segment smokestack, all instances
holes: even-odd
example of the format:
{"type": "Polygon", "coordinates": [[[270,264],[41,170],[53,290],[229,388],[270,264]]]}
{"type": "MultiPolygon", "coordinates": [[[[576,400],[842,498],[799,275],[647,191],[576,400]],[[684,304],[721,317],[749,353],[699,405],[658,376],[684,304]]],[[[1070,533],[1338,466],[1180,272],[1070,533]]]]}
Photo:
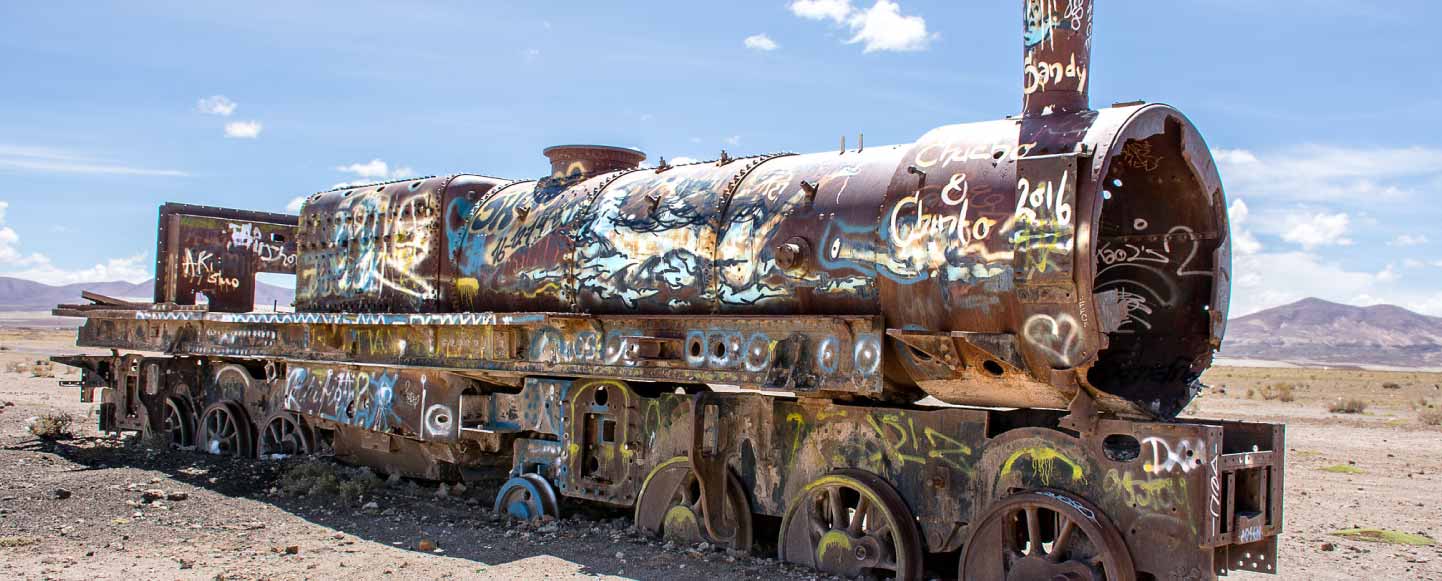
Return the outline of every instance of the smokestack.
{"type": "Polygon", "coordinates": [[[1037,116],[1049,113],[1066,113],[1086,110],[1090,107],[1088,98],[1093,7],[1093,0],[1025,0],[1024,29],[1025,48],[1024,97],[1023,116],[1037,116]]]}

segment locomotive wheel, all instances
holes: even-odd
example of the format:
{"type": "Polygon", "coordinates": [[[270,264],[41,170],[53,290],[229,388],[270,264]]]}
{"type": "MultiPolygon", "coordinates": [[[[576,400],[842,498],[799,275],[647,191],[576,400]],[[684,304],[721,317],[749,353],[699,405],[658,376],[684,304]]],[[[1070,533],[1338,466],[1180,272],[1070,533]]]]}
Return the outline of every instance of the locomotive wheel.
{"type": "Polygon", "coordinates": [[[921,579],[923,570],[921,541],[915,519],[896,491],[881,478],[866,472],[851,470],[842,470],[820,478],[809,484],[789,503],[782,522],[779,543],[779,559],[813,567],[825,573],[848,577],[865,575],[906,580],[921,579]]]}
{"type": "Polygon", "coordinates": [[[194,445],[195,427],[195,421],[190,406],[185,400],[175,397],[170,397],[165,400],[165,406],[162,411],[162,433],[171,447],[178,448],[186,448],[194,445]]]}
{"type": "Polygon", "coordinates": [[[257,443],[259,456],[263,458],[275,455],[292,456],[311,455],[315,449],[315,441],[312,431],[303,418],[292,412],[281,411],[273,414],[265,423],[257,443]]]}
{"type": "Polygon", "coordinates": [[[1015,581],[1041,579],[1069,581],[1135,581],[1135,570],[1128,550],[1119,531],[1096,507],[1085,501],[1062,492],[1038,491],[1013,495],[996,504],[973,532],[965,547],[961,559],[962,577],[1015,581]]]}
{"type": "Polygon", "coordinates": [[[529,473],[509,479],[498,492],[494,511],[518,520],[538,522],[547,517],[555,518],[559,516],[558,502],[554,489],[544,477],[533,473],[529,473]]]}
{"type": "Polygon", "coordinates": [[[749,551],[753,538],[752,516],[749,502],[741,481],[728,469],[727,496],[722,520],[735,532],[728,538],[715,538],[706,529],[702,515],[702,501],[699,483],[687,457],[677,457],[661,464],[645,479],[635,510],[635,523],[638,528],[654,536],[660,536],[679,544],[693,545],[705,542],[735,550],[749,551]]]}
{"type": "Polygon", "coordinates": [[[204,447],[205,451],[211,454],[244,457],[252,457],[254,453],[253,427],[246,417],[240,404],[233,401],[223,401],[208,406],[202,416],[200,442],[204,447]]]}

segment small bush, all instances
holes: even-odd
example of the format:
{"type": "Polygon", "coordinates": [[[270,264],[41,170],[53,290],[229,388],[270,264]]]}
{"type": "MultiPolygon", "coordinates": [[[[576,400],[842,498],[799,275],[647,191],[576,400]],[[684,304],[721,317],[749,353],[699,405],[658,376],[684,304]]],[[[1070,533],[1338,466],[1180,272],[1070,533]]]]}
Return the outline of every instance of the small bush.
{"type": "Polygon", "coordinates": [[[21,374],[28,372],[30,368],[27,363],[13,361],[6,364],[5,369],[7,372],[21,374]]]}
{"type": "Polygon", "coordinates": [[[16,548],[38,544],[39,540],[31,537],[7,536],[0,538],[0,548],[16,548]]]}
{"type": "Polygon", "coordinates": [[[1295,401],[1295,386],[1290,383],[1276,383],[1262,387],[1261,395],[1264,400],[1278,400],[1284,402],[1290,402],[1295,401]]]}
{"type": "Polygon", "coordinates": [[[347,503],[355,503],[368,494],[381,487],[385,482],[373,472],[366,468],[349,469],[330,462],[312,459],[293,464],[282,474],[279,487],[282,493],[291,496],[335,496],[347,503]]]}
{"type": "Polygon", "coordinates": [[[30,366],[30,372],[32,377],[45,378],[51,378],[55,377],[53,362],[41,360],[30,366]]]}
{"type": "Polygon", "coordinates": [[[1351,465],[1344,464],[1322,467],[1321,470],[1326,472],[1353,475],[1359,475],[1365,473],[1361,469],[1351,465]]]}
{"type": "Polygon", "coordinates": [[[1357,399],[1343,400],[1338,400],[1331,404],[1328,409],[1331,413],[1346,414],[1360,414],[1365,412],[1368,407],[1368,403],[1357,399]]]}
{"type": "Polygon", "coordinates": [[[71,429],[75,419],[69,414],[62,412],[54,412],[30,419],[28,428],[31,433],[39,438],[51,440],[68,438],[73,436],[71,429]]]}
{"type": "Polygon", "coordinates": [[[1399,384],[1394,382],[1387,382],[1382,384],[1382,389],[1393,390],[1399,390],[1403,387],[1399,384]]]}
{"type": "Polygon", "coordinates": [[[1442,409],[1436,409],[1434,408],[1421,411],[1418,415],[1418,421],[1424,425],[1431,426],[1442,426],[1442,409]]]}

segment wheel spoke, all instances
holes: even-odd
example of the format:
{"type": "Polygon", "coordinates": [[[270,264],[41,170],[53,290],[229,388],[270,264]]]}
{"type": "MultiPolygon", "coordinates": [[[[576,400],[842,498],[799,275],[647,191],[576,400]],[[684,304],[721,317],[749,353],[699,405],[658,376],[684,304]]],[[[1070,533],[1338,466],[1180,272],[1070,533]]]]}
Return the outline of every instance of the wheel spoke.
{"type": "Polygon", "coordinates": [[[821,512],[818,508],[813,506],[812,508],[806,511],[806,515],[810,523],[814,538],[818,539],[827,532],[828,527],[824,520],[821,512]]]}
{"type": "Polygon", "coordinates": [[[828,489],[828,500],[830,505],[831,517],[831,529],[838,530],[846,527],[847,522],[846,511],[842,503],[841,488],[833,486],[828,489]]]}
{"type": "Polygon", "coordinates": [[[1035,556],[1042,554],[1042,543],[1040,521],[1039,513],[1037,507],[1030,507],[1025,508],[1029,542],[1028,555],[1035,556]]]}
{"type": "Polygon", "coordinates": [[[856,508],[852,514],[848,529],[849,533],[854,536],[859,536],[863,534],[863,529],[866,519],[866,513],[870,508],[868,499],[863,494],[860,499],[856,508]]]}
{"type": "Polygon", "coordinates": [[[1063,524],[1048,554],[1048,558],[1053,562],[1059,562],[1076,528],[1076,524],[1072,521],[1068,519],[1063,524]]]}

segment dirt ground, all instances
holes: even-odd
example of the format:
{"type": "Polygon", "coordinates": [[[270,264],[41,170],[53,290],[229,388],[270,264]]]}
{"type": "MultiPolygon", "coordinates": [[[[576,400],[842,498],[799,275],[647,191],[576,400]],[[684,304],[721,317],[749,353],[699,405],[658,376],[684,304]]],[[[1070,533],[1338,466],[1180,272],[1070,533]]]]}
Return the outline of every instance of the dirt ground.
{"type": "MultiPolygon", "coordinates": [[[[670,547],[632,533],[625,512],[587,512],[541,528],[509,526],[489,511],[495,486],[479,485],[440,497],[434,484],[405,481],[385,484],[356,502],[285,494],[283,474],[293,465],[283,462],[234,462],[186,452],[157,452],[132,439],[117,441],[97,434],[91,408],[53,378],[35,377],[23,365],[57,353],[75,353],[72,330],[0,330],[0,579],[556,579],[592,577],[650,579],[803,579],[814,574],[767,559],[691,547],[670,547]],[[75,415],[74,439],[42,442],[27,432],[27,418],[57,411],[75,415]],[[435,544],[435,551],[418,551],[422,539],[435,544]]],[[[1442,483],[1442,428],[1425,424],[1428,407],[1442,402],[1442,375],[1306,369],[1217,368],[1205,378],[1214,387],[1188,412],[1199,416],[1288,423],[1287,510],[1278,577],[1235,573],[1233,579],[1442,579],[1442,548],[1364,542],[1332,535],[1335,530],[1359,527],[1385,529],[1442,539],[1442,503],[1435,492],[1442,483]],[[1336,414],[1327,410],[1338,400],[1358,399],[1370,404],[1362,414],[1336,414]]]]}

